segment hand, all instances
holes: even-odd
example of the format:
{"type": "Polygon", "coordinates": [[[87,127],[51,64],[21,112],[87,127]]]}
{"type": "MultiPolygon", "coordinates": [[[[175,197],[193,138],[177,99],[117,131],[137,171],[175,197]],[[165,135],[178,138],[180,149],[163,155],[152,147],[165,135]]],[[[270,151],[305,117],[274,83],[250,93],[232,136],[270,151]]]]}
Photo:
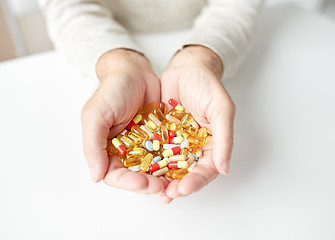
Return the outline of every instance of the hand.
{"type": "Polygon", "coordinates": [[[220,58],[212,51],[206,47],[198,46],[189,46],[181,50],[174,56],[161,77],[161,83],[162,101],[167,102],[169,98],[173,98],[179,102],[184,107],[186,111],[191,113],[200,126],[210,129],[213,134],[211,143],[204,147],[204,153],[197,164],[190,173],[180,180],[174,180],[170,182],[166,189],[165,194],[160,195],[161,200],[168,204],[172,199],[194,193],[216,178],[219,173],[226,175],[229,171],[229,164],[233,143],[233,124],[235,112],[235,107],[229,95],[223,86],[220,81],[222,75],[223,67],[220,58]]]}
{"type": "Polygon", "coordinates": [[[109,52],[103,55],[99,60],[96,67],[97,73],[100,80],[100,86],[94,94],[87,102],[82,110],[82,125],[84,152],[86,158],[91,172],[91,177],[94,182],[98,182],[104,178],[105,183],[111,186],[137,192],[148,193],[157,193],[163,191],[164,187],[164,180],[148,174],[132,172],[124,168],[116,156],[109,157],[107,153],[107,139],[116,135],[123,130],[142,106],[148,103],[160,101],[160,81],[154,73],[148,60],[143,56],[136,52],[124,49],[117,49],[109,52]]]}

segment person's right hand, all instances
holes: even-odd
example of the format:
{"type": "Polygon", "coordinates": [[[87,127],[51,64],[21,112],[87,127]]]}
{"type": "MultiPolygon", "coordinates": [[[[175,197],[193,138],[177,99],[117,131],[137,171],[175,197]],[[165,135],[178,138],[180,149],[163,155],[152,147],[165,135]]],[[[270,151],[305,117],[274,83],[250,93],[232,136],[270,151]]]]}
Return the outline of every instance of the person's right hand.
{"type": "Polygon", "coordinates": [[[149,62],[144,56],[136,52],[124,49],[117,49],[104,54],[99,60],[97,64],[97,74],[100,80],[100,86],[91,98],[87,101],[82,110],[82,127],[84,151],[91,173],[92,181],[97,182],[103,180],[107,184],[114,187],[144,193],[158,193],[164,191],[164,179],[147,174],[134,172],[124,168],[116,156],[108,157],[107,148],[107,139],[116,135],[123,130],[132,119],[141,107],[151,102],[160,102],[160,82],[157,76],[155,75],[149,62]]]}

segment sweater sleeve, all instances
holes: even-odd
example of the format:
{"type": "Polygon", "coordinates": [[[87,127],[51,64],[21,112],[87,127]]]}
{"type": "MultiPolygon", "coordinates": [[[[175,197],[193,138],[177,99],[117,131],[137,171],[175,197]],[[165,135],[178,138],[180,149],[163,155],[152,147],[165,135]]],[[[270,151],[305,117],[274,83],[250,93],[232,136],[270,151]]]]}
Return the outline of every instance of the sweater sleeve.
{"type": "Polygon", "coordinates": [[[209,48],[219,55],[224,66],[224,71],[223,78],[230,78],[236,71],[246,55],[251,42],[256,31],[257,21],[260,16],[260,11],[263,4],[263,0],[209,0],[208,4],[197,18],[189,35],[183,43],[183,46],[192,45],[202,45],[209,48]]]}
{"type": "Polygon", "coordinates": [[[141,52],[129,36],[124,28],[114,20],[112,12],[108,7],[104,0],[39,0],[43,12],[46,18],[49,35],[57,50],[68,59],[70,63],[78,68],[81,72],[90,77],[96,78],[95,66],[100,56],[106,52],[113,49],[122,48],[130,49],[136,51],[141,52]]]}

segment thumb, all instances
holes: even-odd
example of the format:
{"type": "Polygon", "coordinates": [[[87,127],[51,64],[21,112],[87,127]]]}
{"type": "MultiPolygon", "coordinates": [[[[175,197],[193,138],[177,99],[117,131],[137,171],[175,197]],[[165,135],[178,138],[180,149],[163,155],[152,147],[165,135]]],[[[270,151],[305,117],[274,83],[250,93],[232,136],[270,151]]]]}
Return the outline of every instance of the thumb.
{"type": "Polygon", "coordinates": [[[233,102],[232,102],[229,97],[229,101],[225,101],[226,104],[220,105],[221,104],[216,105],[220,108],[215,110],[216,114],[212,119],[211,124],[213,135],[212,139],[213,143],[212,150],[212,157],[216,168],[218,172],[224,175],[227,175],[229,171],[229,167],[233,145],[233,137],[234,133],[233,132],[235,111],[235,107],[233,102]]]}
{"type": "Polygon", "coordinates": [[[109,162],[108,154],[106,149],[107,147],[107,141],[109,130],[113,123],[115,119],[107,120],[106,115],[103,111],[103,105],[97,102],[98,100],[93,97],[85,104],[82,110],[81,118],[82,126],[83,142],[84,152],[88,165],[90,169],[91,177],[93,182],[98,182],[103,179],[105,175],[108,168],[109,162]]]}

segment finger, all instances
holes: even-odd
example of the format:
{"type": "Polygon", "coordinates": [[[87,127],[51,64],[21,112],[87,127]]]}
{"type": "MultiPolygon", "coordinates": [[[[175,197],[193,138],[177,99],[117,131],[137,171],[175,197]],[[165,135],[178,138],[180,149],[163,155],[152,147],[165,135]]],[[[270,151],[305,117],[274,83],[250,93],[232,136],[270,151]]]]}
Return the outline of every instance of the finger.
{"type": "Polygon", "coordinates": [[[165,193],[161,193],[160,195],[159,193],[159,198],[162,203],[167,204],[171,203],[173,200],[173,198],[168,197],[165,193]]]}
{"type": "Polygon", "coordinates": [[[91,177],[93,182],[98,182],[103,179],[107,170],[109,162],[108,155],[106,150],[107,146],[107,140],[109,129],[113,122],[107,122],[105,117],[103,113],[93,104],[94,100],[92,97],[83,108],[82,113],[82,127],[83,139],[84,153],[91,173],[91,177]]]}
{"type": "Polygon", "coordinates": [[[116,156],[112,156],[111,159],[109,168],[107,173],[104,179],[104,181],[107,185],[121,189],[147,194],[153,194],[158,193],[164,191],[164,183],[158,178],[154,176],[144,173],[135,172],[131,171],[126,168],[124,168],[116,156]]]}
{"type": "Polygon", "coordinates": [[[231,100],[228,100],[228,102],[225,100],[226,104],[218,105],[218,107],[215,111],[214,117],[210,120],[213,132],[212,143],[213,141],[212,150],[212,155],[214,163],[216,167],[217,171],[224,175],[228,174],[229,170],[229,166],[233,145],[233,134],[235,110],[235,106],[231,100]]]}
{"type": "Polygon", "coordinates": [[[218,173],[216,169],[211,160],[211,154],[209,151],[205,151],[203,156],[198,163],[189,174],[187,174],[184,178],[180,180],[176,180],[172,181],[166,190],[167,196],[171,198],[175,198],[189,195],[200,190],[201,189],[217,177],[218,173]]]}

